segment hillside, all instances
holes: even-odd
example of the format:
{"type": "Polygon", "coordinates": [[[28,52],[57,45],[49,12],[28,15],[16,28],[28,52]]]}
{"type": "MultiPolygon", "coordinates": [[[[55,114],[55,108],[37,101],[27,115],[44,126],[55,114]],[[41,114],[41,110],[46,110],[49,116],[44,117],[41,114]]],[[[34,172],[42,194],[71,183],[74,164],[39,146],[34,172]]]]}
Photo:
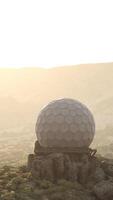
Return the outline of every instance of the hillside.
{"type": "Polygon", "coordinates": [[[30,123],[35,122],[38,112],[42,106],[50,101],[50,100],[63,97],[69,97],[77,99],[81,101],[87,105],[91,109],[94,114],[97,124],[97,128],[101,128],[105,127],[108,123],[112,123],[113,119],[113,100],[112,102],[113,94],[112,92],[113,88],[113,63],[107,64],[94,64],[62,67],[50,69],[43,69],[37,68],[29,69],[0,69],[0,129],[9,128],[18,126],[22,126],[30,123]]]}

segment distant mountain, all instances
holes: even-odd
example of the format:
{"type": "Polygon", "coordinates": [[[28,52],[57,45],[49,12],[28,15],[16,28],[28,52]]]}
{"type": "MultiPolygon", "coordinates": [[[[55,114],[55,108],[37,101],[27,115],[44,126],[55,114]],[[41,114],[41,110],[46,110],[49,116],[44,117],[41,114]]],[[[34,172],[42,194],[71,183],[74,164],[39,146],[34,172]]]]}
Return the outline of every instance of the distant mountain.
{"type": "Polygon", "coordinates": [[[90,108],[94,115],[97,125],[97,129],[103,128],[108,125],[113,123],[113,63],[109,63],[105,64],[93,64],[61,67],[49,69],[32,68],[20,69],[0,69],[0,130],[4,129],[23,126],[34,126],[35,121],[39,111],[43,105],[54,99],[66,97],[77,99],[86,104],[90,108]]]}

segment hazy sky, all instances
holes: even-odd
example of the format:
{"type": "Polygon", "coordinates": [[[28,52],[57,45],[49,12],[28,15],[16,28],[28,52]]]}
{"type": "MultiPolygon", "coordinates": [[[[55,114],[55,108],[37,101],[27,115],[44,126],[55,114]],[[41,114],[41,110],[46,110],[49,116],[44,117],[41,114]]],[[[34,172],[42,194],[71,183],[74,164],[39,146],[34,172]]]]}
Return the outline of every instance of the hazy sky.
{"type": "Polygon", "coordinates": [[[65,65],[69,65],[81,63],[104,62],[113,62],[113,0],[17,0],[0,0],[0,67],[51,67],[65,65]]]}

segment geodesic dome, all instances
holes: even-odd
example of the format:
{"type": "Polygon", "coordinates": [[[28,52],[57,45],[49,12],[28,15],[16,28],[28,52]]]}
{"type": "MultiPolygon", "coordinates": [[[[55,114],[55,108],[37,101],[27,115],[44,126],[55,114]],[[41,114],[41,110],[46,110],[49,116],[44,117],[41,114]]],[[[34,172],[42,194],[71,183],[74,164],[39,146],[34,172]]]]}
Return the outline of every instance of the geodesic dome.
{"type": "Polygon", "coordinates": [[[51,102],[43,108],[42,109],[39,114],[38,117],[36,125],[36,132],[37,138],[41,146],[46,147],[89,147],[94,137],[95,131],[95,124],[93,116],[87,107],[78,101],[76,100],[64,98],[65,99],[59,99],[51,102]]]}

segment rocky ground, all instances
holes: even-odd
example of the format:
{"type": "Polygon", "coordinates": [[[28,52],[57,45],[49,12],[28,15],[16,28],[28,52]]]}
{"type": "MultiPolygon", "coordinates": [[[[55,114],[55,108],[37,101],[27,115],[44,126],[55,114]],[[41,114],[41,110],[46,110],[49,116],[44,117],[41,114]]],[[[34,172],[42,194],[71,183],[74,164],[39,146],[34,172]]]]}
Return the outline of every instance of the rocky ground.
{"type": "Polygon", "coordinates": [[[77,181],[72,182],[61,179],[57,183],[53,183],[49,181],[45,180],[39,180],[37,177],[36,179],[32,177],[31,173],[29,172],[28,171],[26,166],[16,167],[5,166],[0,169],[0,200],[54,200],[106,200],[112,200],[113,198],[113,160],[103,158],[99,156],[95,158],[97,162],[96,169],[92,177],[89,178],[85,184],[81,184],[77,181]]]}

